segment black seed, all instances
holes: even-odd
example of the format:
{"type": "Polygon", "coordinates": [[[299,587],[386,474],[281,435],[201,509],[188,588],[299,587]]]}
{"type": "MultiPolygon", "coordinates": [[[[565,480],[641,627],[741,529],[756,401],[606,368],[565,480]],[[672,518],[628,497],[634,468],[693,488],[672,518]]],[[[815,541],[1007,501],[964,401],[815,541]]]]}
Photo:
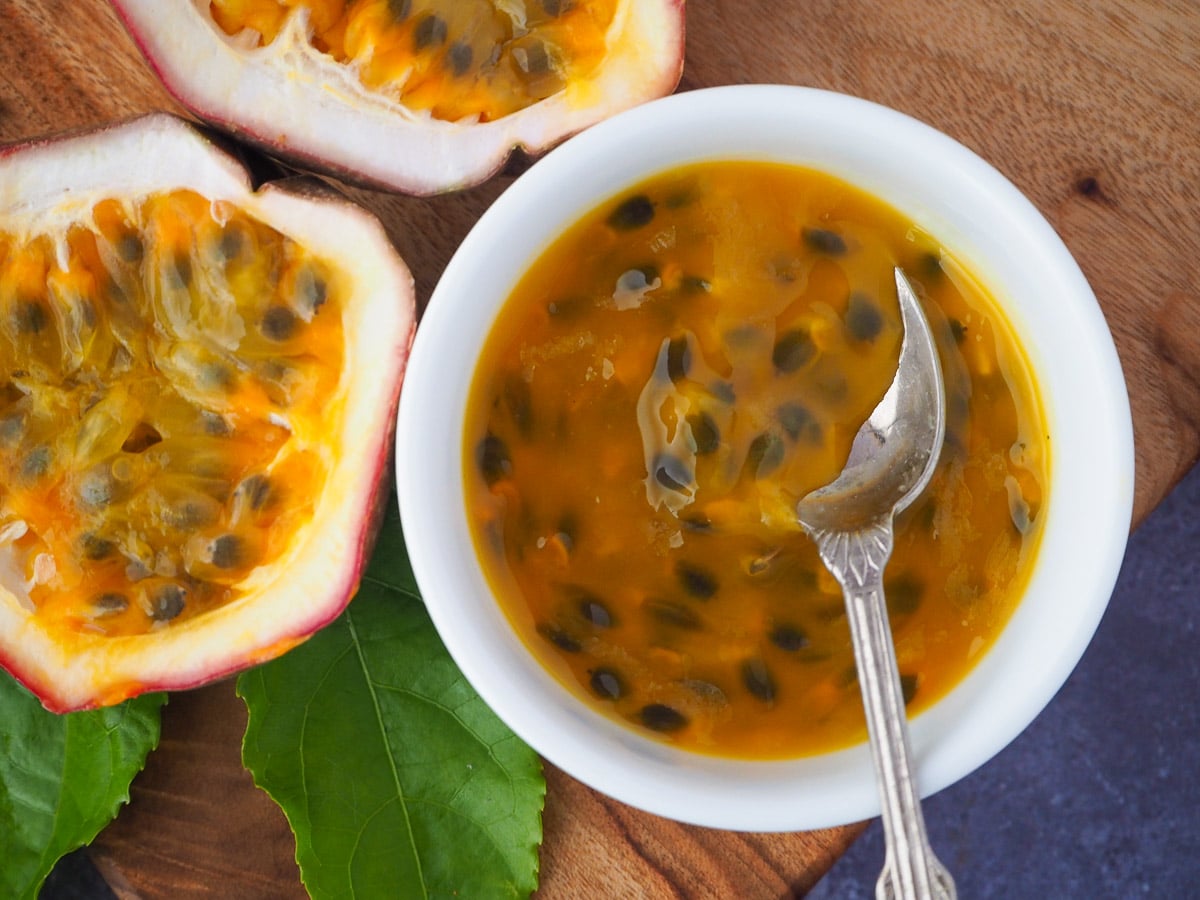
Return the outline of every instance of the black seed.
{"type": "Polygon", "coordinates": [[[216,511],[213,506],[199,499],[187,499],[175,505],[164,509],[162,514],[163,518],[170,526],[181,529],[187,529],[211,524],[216,519],[216,511]]]}
{"type": "Polygon", "coordinates": [[[537,627],[538,633],[545,639],[564,652],[573,653],[581,652],[582,646],[576,639],[559,626],[548,624],[537,627]]]}
{"type": "Polygon", "coordinates": [[[541,5],[546,14],[552,17],[555,17],[568,10],[571,6],[571,0],[541,0],[541,5]]]}
{"type": "Polygon", "coordinates": [[[683,292],[688,294],[697,293],[706,293],[711,292],[712,286],[709,281],[699,276],[691,275],[686,275],[681,279],[680,286],[683,292]]]}
{"type": "Polygon", "coordinates": [[[414,30],[414,46],[418,51],[434,45],[440,45],[446,41],[448,34],[448,28],[446,22],[435,14],[430,14],[421,20],[414,30]]]}
{"type": "Polygon", "coordinates": [[[561,543],[568,554],[574,549],[576,538],[578,531],[578,522],[572,514],[569,513],[562,516],[559,522],[557,531],[555,536],[561,543]]]}
{"type": "Polygon", "coordinates": [[[809,642],[806,634],[799,627],[783,624],[775,626],[770,632],[769,639],[778,648],[787,652],[795,652],[807,646],[809,642]]]}
{"type": "Polygon", "coordinates": [[[752,441],[748,450],[745,468],[752,478],[758,479],[767,477],[781,465],[784,459],[786,449],[783,440],[777,435],[771,432],[765,432],[760,434],[752,441]]]}
{"type": "Polygon", "coordinates": [[[777,419],[787,435],[794,440],[802,439],[810,443],[820,443],[822,436],[822,429],[820,424],[806,407],[797,403],[785,403],[776,410],[777,419]]]}
{"type": "Polygon", "coordinates": [[[776,687],[775,682],[765,662],[757,657],[744,662],[741,669],[742,681],[747,690],[756,698],[766,703],[772,703],[776,695],[776,687]]]}
{"type": "Polygon", "coordinates": [[[532,394],[530,384],[522,376],[512,376],[504,384],[502,396],[508,412],[521,435],[527,439],[531,436],[533,429],[533,411],[532,394]]]}
{"type": "Polygon", "coordinates": [[[46,308],[39,300],[27,298],[17,301],[13,309],[11,316],[13,326],[18,335],[38,335],[48,326],[50,319],[46,308]]]}
{"type": "Polygon", "coordinates": [[[720,436],[718,427],[711,417],[706,412],[699,412],[686,417],[693,439],[696,454],[701,456],[709,454],[717,450],[720,444],[720,436]]]}
{"type": "Polygon", "coordinates": [[[242,540],[234,534],[224,534],[213,540],[209,547],[210,558],[212,565],[220,569],[231,569],[237,566],[242,562],[244,555],[244,549],[242,540]]]}
{"type": "Polygon", "coordinates": [[[93,469],[86,473],[80,478],[78,492],[80,502],[87,507],[95,508],[107,506],[113,499],[114,488],[113,479],[107,470],[93,469]]]}
{"type": "Polygon", "coordinates": [[[135,264],[142,260],[144,252],[143,242],[137,234],[127,233],[119,237],[116,243],[116,249],[119,256],[123,261],[129,264],[135,264]]]}
{"type": "Polygon", "coordinates": [[[463,76],[469,69],[473,59],[473,52],[470,46],[462,42],[455,42],[448,50],[447,57],[452,73],[456,76],[463,76]]]}
{"type": "Polygon", "coordinates": [[[236,489],[236,493],[246,500],[251,510],[257,511],[263,509],[272,496],[273,487],[269,478],[263,474],[257,473],[244,479],[236,489]]]}
{"type": "Polygon", "coordinates": [[[19,441],[25,432],[25,423],[24,416],[19,413],[15,413],[0,418],[0,442],[10,445],[19,441]]]}
{"type": "Polygon", "coordinates": [[[43,445],[32,449],[25,455],[21,468],[21,474],[23,478],[32,480],[42,477],[49,471],[53,458],[52,449],[43,445]]]}
{"type": "Polygon", "coordinates": [[[924,592],[924,584],[910,574],[905,573],[888,580],[885,586],[885,593],[886,601],[889,612],[897,616],[910,614],[918,609],[921,604],[924,592]]]}
{"type": "Polygon", "coordinates": [[[511,475],[512,471],[512,463],[507,446],[501,439],[490,433],[480,442],[476,452],[479,469],[487,485],[491,486],[511,475]]]}
{"type": "Polygon", "coordinates": [[[625,200],[611,213],[607,220],[610,227],[622,231],[633,230],[648,224],[654,217],[655,212],[654,205],[647,196],[639,194],[625,200]]]}
{"type": "Polygon", "coordinates": [[[93,598],[92,603],[96,616],[103,617],[118,614],[128,608],[128,598],[123,594],[115,592],[104,592],[93,598]]]}
{"type": "Polygon", "coordinates": [[[314,314],[327,301],[327,283],[323,278],[311,269],[306,268],[297,273],[295,287],[296,299],[301,309],[307,310],[314,314]]]}
{"type": "Polygon", "coordinates": [[[883,317],[881,311],[869,297],[860,292],[853,292],[849,299],[845,320],[846,326],[852,338],[858,341],[868,342],[873,340],[879,335],[883,325],[883,317]]]}
{"type": "Polygon", "coordinates": [[[680,521],[686,530],[697,533],[710,533],[714,530],[711,521],[708,517],[702,514],[688,514],[690,515],[680,516],[680,521]]]}
{"type": "Polygon", "coordinates": [[[705,600],[711,599],[716,593],[718,589],[718,583],[715,576],[703,568],[680,560],[675,567],[675,574],[680,583],[688,594],[696,599],[705,600]]]}
{"type": "Polygon", "coordinates": [[[388,0],[388,11],[392,18],[397,22],[401,22],[407,18],[411,9],[411,0],[388,0]]]}
{"type": "Polygon", "coordinates": [[[610,628],[614,623],[614,619],[611,613],[604,603],[596,597],[584,594],[579,600],[579,610],[584,619],[595,627],[602,628],[610,628]]]}
{"type": "Polygon", "coordinates": [[[164,584],[155,589],[149,598],[150,607],[149,616],[156,621],[168,621],[177,617],[183,610],[186,604],[187,592],[183,587],[175,584],[164,584]]]}
{"type": "Polygon", "coordinates": [[[229,388],[233,382],[233,372],[228,366],[220,362],[208,362],[201,365],[199,373],[199,379],[202,385],[209,388],[229,388]]]}
{"type": "Polygon", "coordinates": [[[260,332],[269,340],[280,342],[288,340],[295,334],[298,324],[298,320],[295,314],[288,307],[280,305],[274,305],[265,312],[260,322],[260,332]]]}
{"type": "Polygon", "coordinates": [[[242,229],[237,226],[231,226],[224,229],[221,234],[217,247],[218,253],[223,260],[230,261],[240,256],[245,245],[245,236],[242,229]]]}
{"type": "Polygon", "coordinates": [[[967,326],[958,319],[953,317],[948,320],[948,324],[952,338],[956,344],[962,344],[966,337],[967,333],[967,326]]]}
{"type": "Polygon", "coordinates": [[[123,443],[121,449],[128,453],[140,453],[152,446],[162,441],[162,436],[152,425],[143,422],[134,427],[123,443]]]}
{"type": "Polygon", "coordinates": [[[192,263],[189,255],[185,252],[179,252],[174,255],[171,273],[175,286],[179,288],[186,288],[191,284],[193,276],[192,263]]]}
{"type": "Polygon", "coordinates": [[[618,699],[624,694],[624,687],[621,679],[614,671],[604,668],[600,668],[593,671],[590,678],[590,685],[594,693],[602,698],[614,700],[618,699]]]}
{"type": "Polygon", "coordinates": [[[229,425],[221,415],[210,411],[201,411],[201,417],[205,433],[214,436],[226,436],[231,433],[231,429],[229,425]]]}
{"type": "Polygon", "coordinates": [[[691,364],[691,353],[688,340],[685,335],[672,338],[668,343],[667,352],[667,375],[673,383],[677,383],[686,378],[691,364]]]}
{"type": "Polygon", "coordinates": [[[102,560],[111,556],[115,549],[115,544],[110,540],[94,534],[88,533],[81,538],[82,552],[85,558],[92,561],[102,560]]]}
{"type": "Polygon", "coordinates": [[[673,491],[681,493],[688,493],[693,477],[682,462],[668,455],[659,456],[654,474],[655,479],[661,486],[673,491]]]}
{"type": "Polygon", "coordinates": [[[843,238],[835,232],[826,229],[814,228],[805,228],[802,232],[802,237],[806,245],[816,252],[831,256],[840,256],[846,253],[847,247],[843,238]]]}
{"type": "Polygon", "coordinates": [[[651,600],[645,603],[644,608],[648,614],[661,623],[684,630],[699,630],[702,626],[702,622],[698,614],[690,607],[669,601],[661,600],[651,600]]]}
{"type": "Polygon", "coordinates": [[[659,703],[654,703],[641,708],[640,717],[643,725],[652,730],[662,732],[672,732],[680,730],[688,724],[688,720],[685,715],[672,707],[659,703]]]}
{"type": "Polygon", "coordinates": [[[902,695],[905,705],[910,704],[913,700],[917,693],[919,682],[919,676],[915,674],[901,674],[900,680],[902,695]]]}
{"type": "Polygon", "coordinates": [[[775,367],[778,371],[785,373],[794,372],[802,367],[813,358],[816,352],[816,347],[807,331],[800,329],[794,329],[781,336],[777,341],[773,349],[772,360],[775,367]]]}
{"type": "Polygon", "coordinates": [[[523,74],[533,76],[543,75],[551,71],[553,66],[551,57],[544,43],[530,40],[512,49],[512,57],[518,68],[523,74]]]}

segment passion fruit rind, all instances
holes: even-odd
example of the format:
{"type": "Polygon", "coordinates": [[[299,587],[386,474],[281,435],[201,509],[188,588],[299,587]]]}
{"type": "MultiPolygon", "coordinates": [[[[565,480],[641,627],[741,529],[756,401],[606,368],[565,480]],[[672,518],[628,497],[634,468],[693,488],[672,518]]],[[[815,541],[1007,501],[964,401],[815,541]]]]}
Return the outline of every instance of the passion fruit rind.
{"type": "Polygon", "coordinates": [[[155,114],[97,131],[3,148],[0,156],[0,349],[11,357],[27,352],[13,338],[22,322],[32,328],[29,346],[57,340],[50,358],[0,359],[6,403],[43,410],[79,409],[77,420],[62,420],[47,466],[0,458],[6,476],[0,498],[0,663],[56,713],[110,705],[147,691],[192,688],[278,656],[335,618],[354,595],[380,522],[392,449],[394,415],[415,326],[413,278],[375,217],[320,184],[295,180],[254,188],[244,167],[194,127],[168,114],[155,114]],[[274,302],[251,289],[238,309],[246,320],[232,401],[212,412],[203,387],[175,382],[145,385],[164,373],[135,359],[142,347],[220,347],[196,322],[154,318],[142,333],[119,326],[120,310],[96,293],[98,284],[126,279],[121,295],[141,311],[197,308],[210,319],[215,306],[196,287],[223,282],[179,258],[164,280],[153,267],[121,268],[120,251],[138,260],[163,258],[164,248],[145,238],[125,244],[111,238],[112,221],[162,207],[208,210],[193,232],[232,220],[264,236],[294,288],[310,263],[328,275],[313,306],[312,345],[292,333],[301,316],[274,313],[251,320],[252,304],[274,302]],[[120,509],[151,509],[150,522],[124,520],[107,535],[83,534],[64,542],[81,517],[104,515],[121,500],[111,482],[70,468],[99,438],[91,424],[105,408],[129,437],[103,464],[152,471],[151,487],[120,509]],[[228,483],[203,502],[158,515],[152,499],[171,493],[153,478],[228,483]],[[263,348],[293,355],[275,368],[318,373],[312,379],[256,384],[263,348]],[[162,571],[142,570],[127,544],[165,538],[180,545],[158,553],[162,571]],[[63,297],[86,312],[83,343],[64,330],[63,297]],[[157,425],[121,416],[129,403],[169,410],[157,425]],[[232,459],[198,452],[223,440],[238,448],[232,459]],[[48,273],[40,290],[20,280],[39,265],[48,273]],[[88,587],[94,573],[126,586],[116,591],[88,587]],[[183,592],[205,586],[204,604],[179,601],[183,592]],[[159,604],[145,605],[148,587],[166,583],[159,604]],[[263,526],[241,542],[246,517],[263,526]],[[53,512],[52,525],[36,520],[42,506],[53,512]],[[188,518],[211,507],[222,519],[188,518]],[[220,420],[216,439],[200,426],[220,420]],[[271,485],[289,500],[273,506],[271,485]],[[97,369],[97,360],[112,360],[113,372],[97,369]],[[75,265],[90,252],[92,270],[75,265]],[[17,315],[36,306],[43,315],[17,315]]]}
{"type": "MultiPolygon", "coordinates": [[[[350,182],[424,197],[482,183],[501,169],[515,149],[537,156],[569,136],[624,109],[670,93],[680,81],[684,59],[684,0],[612,0],[616,8],[606,34],[606,51],[593,70],[543,99],[492,120],[436,118],[428,109],[416,109],[364,83],[355,65],[342,64],[314,45],[309,10],[300,2],[283,4],[290,10],[268,44],[250,30],[228,35],[214,20],[210,3],[200,0],[163,4],[155,0],[111,0],[129,32],[168,91],[199,118],[302,168],[329,174],[350,182]]],[[[432,30],[445,51],[442,68],[456,67],[455,43],[444,27],[432,30]]],[[[429,41],[427,22],[416,22],[412,42],[429,41]]],[[[407,16],[411,3],[382,3],[397,16],[407,16]]],[[[566,9],[574,4],[554,2],[549,7],[566,9]]]]}

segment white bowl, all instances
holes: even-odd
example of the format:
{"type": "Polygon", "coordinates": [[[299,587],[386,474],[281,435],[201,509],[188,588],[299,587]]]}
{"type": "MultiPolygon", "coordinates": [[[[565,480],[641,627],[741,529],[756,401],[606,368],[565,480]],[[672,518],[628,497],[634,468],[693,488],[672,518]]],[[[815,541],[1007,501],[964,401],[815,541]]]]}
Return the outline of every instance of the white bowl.
{"type": "Polygon", "coordinates": [[[463,485],[464,412],[475,360],[499,308],[528,265],[578,216],[656,172],[690,162],[730,158],[781,161],[822,169],[879,196],[920,224],[973,268],[1005,309],[1034,367],[1050,431],[1050,470],[1044,537],[1028,590],[1000,637],[962,683],[911,722],[911,734],[922,795],[939,791],[984,763],[1018,735],[1044,708],[1076,665],[1106,608],[1123,556],[1131,518],[1134,473],[1131,417],[1119,359],[1096,299],[1068,250],[1032,204],[1002,175],[960,144],[910,117],[865,101],[819,90],[779,86],[737,86],[682,93],[624,113],[566,142],[522,175],[487,211],[459,248],[436,288],[416,337],[401,397],[398,423],[397,484],[405,535],[417,581],[436,627],[466,677],[502,719],[547,760],[601,792],[655,814],[705,826],[754,831],[802,830],[853,822],[877,815],[880,809],[867,745],[792,761],[744,761],[693,754],[645,738],[585,707],[535,661],[496,604],[480,569],[468,527],[463,485]]]}

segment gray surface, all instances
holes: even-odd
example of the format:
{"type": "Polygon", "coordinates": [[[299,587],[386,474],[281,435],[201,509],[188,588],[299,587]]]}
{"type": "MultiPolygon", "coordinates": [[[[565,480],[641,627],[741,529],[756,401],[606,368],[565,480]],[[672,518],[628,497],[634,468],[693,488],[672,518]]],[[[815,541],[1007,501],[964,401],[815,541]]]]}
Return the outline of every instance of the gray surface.
{"type": "MultiPolygon", "coordinates": [[[[1200,897],[1200,705],[1200,610],[1196,607],[1200,574],[1200,470],[1196,468],[1133,535],[1110,606],[1081,663],[1048,708],[1001,754],[976,772],[925,802],[931,842],[954,874],[961,898],[1063,898],[1200,897]]],[[[808,896],[814,900],[871,898],[883,856],[882,833],[877,819],[808,896]]]]}

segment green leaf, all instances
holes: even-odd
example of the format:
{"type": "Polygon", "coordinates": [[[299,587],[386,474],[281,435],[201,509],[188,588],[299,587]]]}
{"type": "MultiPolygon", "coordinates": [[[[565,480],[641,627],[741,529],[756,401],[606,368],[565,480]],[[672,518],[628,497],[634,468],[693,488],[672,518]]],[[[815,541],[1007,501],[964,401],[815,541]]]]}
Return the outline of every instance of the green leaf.
{"type": "Polygon", "coordinates": [[[250,710],[242,757],[257,781],[284,809],[297,839],[297,858],[305,885],[314,898],[511,898],[527,896],[536,888],[544,785],[539,758],[501,723],[467,683],[443,647],[418,596],[393,507],[357,597],[338,620],[284,657],[241,675],[237,688],[250,710]]]}
{"type": "Polygon", "coordinates": [[[163,694],[146,695],[111,708],[60,715],[47,712],[30,692],[0,671],[0,815],[0,896],[33,900],[58,858],[90,841],[115,816],[120,805],[129,801],[129,784],[144,765],[147,754],[158,744],[163,694]]]}

